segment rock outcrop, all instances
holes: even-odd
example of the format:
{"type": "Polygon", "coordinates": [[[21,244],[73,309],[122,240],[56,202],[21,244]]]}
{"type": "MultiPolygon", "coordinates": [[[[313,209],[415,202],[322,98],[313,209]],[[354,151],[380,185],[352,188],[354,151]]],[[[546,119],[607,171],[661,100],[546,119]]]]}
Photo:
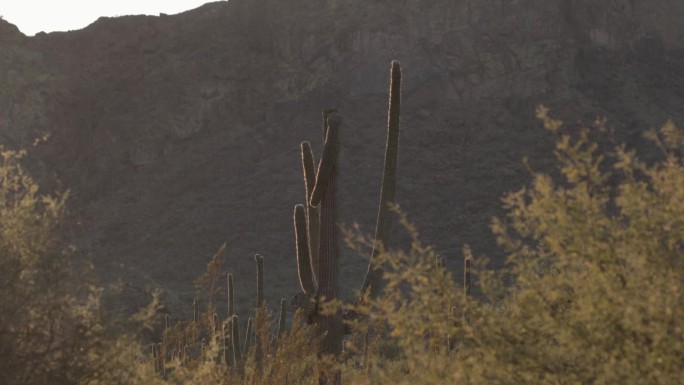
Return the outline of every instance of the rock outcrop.
{"type": "MultiPolygon", "coordinates": [[[[291,210],[303,197],[298,151],[301,140],[320,138],[320,109],[335,105],[345,117],[345,129],[340,139],[345,149],[340,170],[340,208],[345,223],[358,222],[370,232],[378,204],[384,142],[389,61],[398,58],[405,69],[398,199],[427,242],[433,243],[453,269],[460,269],[460,249],[465,242],[496,263],[502,261],[487,228],[492,216],[500,214],[500,195],[522,185],[530,177],[521,160],[526,154],[535,169],[549,169],[552,140],[532,117],[536,104],[545,103],[561,118],[589,122],[601,114],[611,120],[619,140],[641,147],[640,133],[671,118],[683,125],[684,77],[684,3],[661,0],[290,0],[232,0],[212,3],[179,15],[101,18],[83,30],[24,37],[13,26],[0,20],[0,133],[6,146],[29,146],[37,138],[48,138],[32,151],[31,166],[49,188],[72,190],[68,231],[81,253],[91,257],[105,277],[126,282],[125,303],[133,307],[143,300],[142,293],[157,284],[165,288],[171,308],[193,297],[192,279],[201,273],[211,253],[227,241],[229,269],[235,273],[237,294],[252,297],[252,254],[264,254],[269,282],[266,295],[270,301],[294,292],[296,281],[291,210]]],[[[362,277],[366,262],[347,252],[343,257],[344,275],[362,277]]]]}

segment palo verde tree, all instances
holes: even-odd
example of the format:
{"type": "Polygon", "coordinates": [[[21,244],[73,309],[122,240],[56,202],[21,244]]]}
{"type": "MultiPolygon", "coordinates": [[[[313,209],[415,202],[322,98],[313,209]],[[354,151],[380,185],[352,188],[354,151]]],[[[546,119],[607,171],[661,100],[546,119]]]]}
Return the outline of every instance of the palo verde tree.
{"type": "Polygon", "coordinates": [[[124,333],[114,342],[107,335],[105,318],[101,311],[99,299],[101,291],[89,278],[88,269],[76,266],[70,255],[69,248],[64,246],[57,236],[65,210],[66,194],[44,195],[39,192],[39,187],[21,165],[21,159],[25,153],[0,149],[0,285],[3,294],[0,303],[0,384],[58,384],[131,383],[134,368],[129,365],[136,345],[124,333]]]}
{"type": "Polygon", "coordinates": [[[591,137],[611,131],[599,120],[597,130],[568,128],[550,117],[544,107],[537,110],[547,129],[557,137],[555,151],[560,177],[535,171],[531,184],[504,196],[505,217],[494,220],[492,228],[507,257],[507,267],[496,272],[479,267],[477,285],[482,298],[467,297],[438,263],[431,263],[434,251],[415,242],[409,252],[393,251],[380,255],[387,265],[385,298],[373,304],[382,310],[375,315],[389,326],[404,359],[397,366],[377,365],[370,378],[355,383],[439,384],[680,384],[684,359],[684,157],[684,132],[671,123],[646,134],[663,153],[659,160],[641,161],[636,151],[619,144],[599,146],[591,137]]]}

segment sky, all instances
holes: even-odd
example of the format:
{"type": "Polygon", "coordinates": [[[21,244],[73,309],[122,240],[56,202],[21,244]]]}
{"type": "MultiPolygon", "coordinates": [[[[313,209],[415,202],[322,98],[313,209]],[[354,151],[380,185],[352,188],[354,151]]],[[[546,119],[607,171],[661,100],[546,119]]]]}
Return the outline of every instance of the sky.
{"type": "Polygon", "coordinates": [[[25,35],[32,36],[41,31],[48,32],[81,29],[92,23],[101,16],[109,16],[136,15],[140,14],[157,15],[161,13],[174,14],[199,7],[203,4],[214,0],[0,0],[0,15],[7,21],[17,26],[25,35]]]}

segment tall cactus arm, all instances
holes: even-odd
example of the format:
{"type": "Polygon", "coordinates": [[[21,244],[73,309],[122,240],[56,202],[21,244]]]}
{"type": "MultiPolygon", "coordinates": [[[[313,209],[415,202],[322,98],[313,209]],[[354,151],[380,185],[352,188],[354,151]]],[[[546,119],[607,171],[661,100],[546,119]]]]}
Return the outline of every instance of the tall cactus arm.
{"type": "Polygon", "coordinates": [[[315,183],[311,196],[310,206],[319,206],[323,193],[326,189],[330,172],[336,161],[339,142],[338,133],[342,120],[335,110],[324,110],[324,118],[326,123],[325,136],[325,141],[324,150],[320,160],[315,183]]]}
{"type": "Polygon", "coordinates": [[[317,288],[312,267],[310,261],[309,247],[306,223],[306,214],[304,206],[300,204],[295,206],[294,215],[294,221],[296,244],[297,268],[301,289],[308,297],[315,297],[317,288]]]}
{"type": "Polygon", "coordinates": [[[309,252],[312,268],[315,273],[318,267],[318,253],[320,232],[319,213],[319,208],[310,205],[313,190],[316,178],[316,169],[313,152],[309,142],[303,142],[301,145],[301,154],[304,177],[306,198],[308,242],[309,252]]]}
{"type": "Polygon", "coordinates": [[[305,187],[307,198],[309,198],[313,190],[315,183],[315,166],[313,152],[310,144],[307,140],[301,143],[301,156],[304,178],[305,187]]]}
{"type": "MultiPolygon", "coordinates": [[[[398,153],[401,98],[401,66],[397,60],[391,62],[391,74],[388,119],[388,130],[380,201],[375,234],[375,243],[385,246],[388,244],[392,226],[392,214],[389,207],[395,203],[396,198],[397,163],[398,153]]],[[[383,270],[374,265],[374,258],[379,251],[374,246],[366,276],[362,288],[362,293],[369,291],[370,298],[376,298],[381,294],[383,285],[383,270]]]]}

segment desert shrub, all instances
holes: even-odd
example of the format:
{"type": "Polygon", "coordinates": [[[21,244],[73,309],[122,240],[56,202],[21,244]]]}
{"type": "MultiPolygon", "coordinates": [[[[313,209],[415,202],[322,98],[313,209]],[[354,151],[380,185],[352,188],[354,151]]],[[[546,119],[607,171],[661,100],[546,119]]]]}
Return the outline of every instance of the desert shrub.
{"type": "MultiPolygon", "coordinates": [[[[206,343],[204,349],[192,352],[189,357],[169,358],[165,363],[164,373],[156,372],[151,364],[140,366],[139,369],[142,373],[138,380],[140,384],[156,383],[192,385],[209,384],[217,385],[224,384],[312,384],[317,383],[320,372],[326,369],[316,358],[314,346],[315,336],[312,330],[303,323],[295,322],[292,328],[283,334],[276,345],[274,341],[268,341],[263,347],[261,360],[256,359],[253,341],[240,361],[236,363],[229,357],[225,357],[222,336],[216,335],[205,339],[206,343]]],[[[267,318],[263,329],[258,335],[268,335],[272,325],[267,318]]],[[[257,333],[252,333],[253,339],[257,333]]]]}
{"type": "Polygon", "coordinates": [[[0,303],[0,384],[64,384],[127,383],[135,354],[125,334],[114,340],[107,336],[99,301],[101,290],[88,279],[88,267],[78,268],[73,265],[68,248],[56,241],[55,233],[64,214],[66,194],[42,195],[37,185],[21,166],[20,161],[24,153],[0,150],[0,287],[3,294],[0,303]]]}
{"type": "Polygon", "coordinates": [[[478,275],[479,297],[468,297],[443,268],[433,250],[418,243],[416,235],[410,251],[390,251],[383,256],[389,282],[386,298],[373,304],[376,310],[368,314],[385,323],[388,337],[397,341],[402,358],[389,363],[380,358],[370,372],[370,377],[357,376],[353,383],[447,384],[678,384],[684,374],[684,188],[684,132],[668,122],[660,131],[646,134],[663,151],[661,160],[647,164],[639,160],[635,152],[620,144],[603,150],[590,137],[606,131],[605,122],[599,121],[595,130],[571,130],[549,117],[546,108],[537,110],[547,129],[558,138],[555,151],[558,162],[560,179],[534,171],[532,184],[505,196],[506,217],[493,220],[492,228],[507,256],[507,268],[494,272],[481,267],[478,275]]]}
{"type": "MultiPolygon", "coordinates": [[[[304,321],[305,317],[295,314],[289,327],[276,318],[264,301],[260,307],[240,316],[230,313],[234,307],[226,283],[225,258],[226,248],[223,244],[208,262],[206,270],[195,282],[198,297],[193,306],[193,319],[171,321],[167,317],[159,340],[155,343],[153,353],[148,352],[143,364],[138,366],[140,384],[158,383],[191,385],[208,384],[309,384],[317,382],[320,374],[334,366],[331,362],[318,360],[316,356],[316,344],[320,342],[313,328],[304,321]],[[236,331],[238,337],[233,333],[234,323],[238,324],[236,331]],[[233,352],[237,346],[239,353],[233,352]]],[[[150,320],[155,316],[150,313],[145,319],[150,320]]],[[[258,289],[256,298],[264,294],[258,289]]],[[[154,310],[154,303],[148,310],[154,310]]]]}
{"type": "MultiPolygon", "coordinates": [[[[646,134],[662,152],[660,160],[645,163],[623,145],[599,147],[591,136],[607,132],[604,121],[598,121],[596,129],[567,129],[540,107],[538,114],[551,134],[557,136],[555,152],[559,167],[558,177],[534,171],[531,184],[504,197],[506,217],[494,219],[491,227],[507,257],[507,267],[493,272],[477,262],[477,282],[470,295],[445,267],[444,260],[430,247],[420,243],[417,231],[400,212],[399,219],[414,241],[407,250],[382,250],[376,261],[385,268],[385,296],[377,300],[366,298],[354,305],[348,322],[352,331],[340,360],[320,361],[316,355],[316,333],[300,318],[275,343],[273,317],[265,306],[248,315],[262,320],[259,332],[246,336],[251,341],[238,363],[229,358],[225,323],[215,315],[223,284],[222,247],[197,283],[207,301],[204,314],[195,311],[195,319],[166,326],[154,354],[143,354],[129,334],[110,335],[99,304],[100,289],[69,259],[69,251],[53,237],[64,211],[65,195],[44,196],[18,163],[23,153],[3,151],[0,167],[0,281],[4,295],[0,305],[0,384],[54,384],[317,384],[322,373],[336,373],[341,364],[345,384],[679,384],[684,373],[684,265],[682,261],[684,235],[684,132],[668,122],[660,131],[646,134]],[[261,338],[261,349],[256,353],[256,338],[261,338]]],[[[349,244],[363,254],[376,245],[357,230],[346,233],[349,244]]],[[[159,308],[154,303],[137,317],[147,326],[159,308]]],[[[463,257],[473,258],[466,246],[463,257]]]]}

